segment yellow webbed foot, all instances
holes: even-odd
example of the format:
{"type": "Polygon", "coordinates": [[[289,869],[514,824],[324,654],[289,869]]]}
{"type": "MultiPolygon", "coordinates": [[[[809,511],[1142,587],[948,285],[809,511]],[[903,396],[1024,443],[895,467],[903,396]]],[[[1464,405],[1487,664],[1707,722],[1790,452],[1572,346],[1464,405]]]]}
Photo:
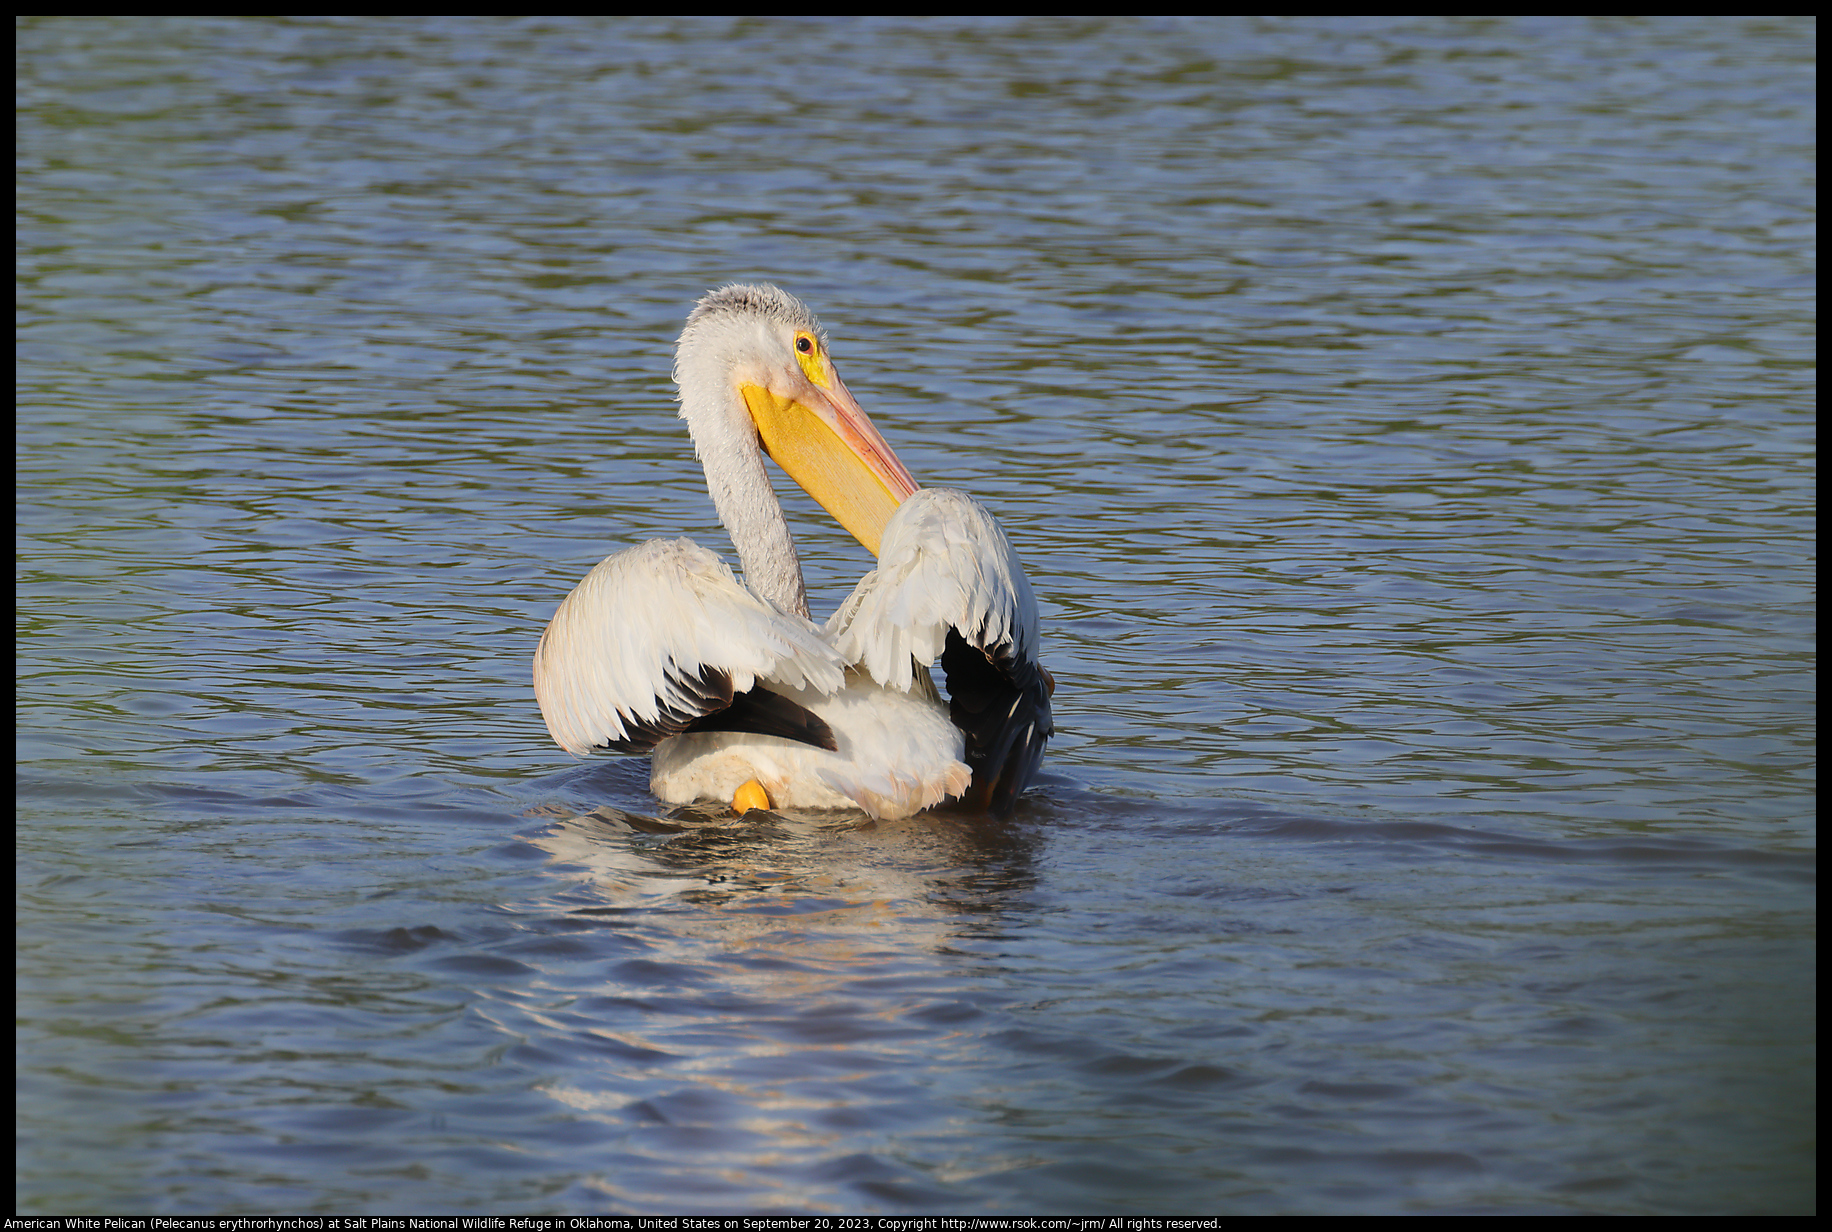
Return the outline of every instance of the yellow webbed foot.
{"type": "Polygon", "coordinates": [[[734,813],[741,815],[752,809],[767,809],[771,807],[771,802],[766,791],[758,780],[752,779],[740,786],[735,792],[731,802],[731,807],[734,813]]]}

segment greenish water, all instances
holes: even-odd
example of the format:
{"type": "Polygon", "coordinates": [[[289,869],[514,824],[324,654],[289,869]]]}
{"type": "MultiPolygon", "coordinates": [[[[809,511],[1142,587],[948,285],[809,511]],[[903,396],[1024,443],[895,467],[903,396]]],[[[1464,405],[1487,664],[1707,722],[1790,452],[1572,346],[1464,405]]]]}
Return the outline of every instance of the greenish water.
{"type": "MultiPolygon", "coordinates": [[[[18,1208],[25,1213],[803,1211],[866,1213],[1807,1212],[1815,1206],[1814,24],[1809,21],[187,21],[31,20],[17,26],[18,1208]],[[546,740],[527,681],[534,638],[573,580],[621,545],[682,532],[727,552],[670,398],[669,348],[689,305],[710,285],[777,280],[823,314],[844,377],[919,480],[970,489],[1000,516],[1031,570],[1059,691],[1045,783],[1010,825],[813,817],[656,830],[641,763],[572,763],[546,740]]],[[[821,613],[868,567],[863,551],[800,492],[784,494],[821,613]]]]}

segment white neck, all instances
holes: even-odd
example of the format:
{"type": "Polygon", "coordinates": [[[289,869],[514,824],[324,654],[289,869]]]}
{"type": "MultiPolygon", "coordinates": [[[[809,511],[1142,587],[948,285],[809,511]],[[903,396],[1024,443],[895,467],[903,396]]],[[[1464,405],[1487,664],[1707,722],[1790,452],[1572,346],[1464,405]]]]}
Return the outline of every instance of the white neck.
{"type": "Polygon", "coordinates": [[[806,617],[810,615],[800,564],[783,510],[769,482],[755,429],[734,382],[727,378],[716,382],[687,381],[682,384],[682,417],[687,420],[706,475],[710,495],[738,553],[749,586],[778,609],[806,617]]]}

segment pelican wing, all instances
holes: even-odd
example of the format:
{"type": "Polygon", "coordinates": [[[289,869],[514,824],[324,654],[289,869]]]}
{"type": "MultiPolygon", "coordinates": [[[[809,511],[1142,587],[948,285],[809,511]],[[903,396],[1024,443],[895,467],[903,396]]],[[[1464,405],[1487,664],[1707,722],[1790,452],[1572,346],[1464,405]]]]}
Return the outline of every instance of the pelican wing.
{"type": "Polygon", "coordinates": [[[846,662],[858,665],[884,686],[908,692],[919,679],[918,672],[939,658],[948,677],[951,720],[965,733],[965,759],[974,776],[964,802],[1005,815],[1034,775],[1053,727],[1049,688],[1038,660],[1038,609],[1027,578],[996,519],[964,492],[930,488],[917,491],[900,505],[885,526],[878,568],[864,577],[827,625],[827,635],[846,662]]]}
{"type": "Polygon", "coordinates": [[[543,635],[533,660],[533,683],[547,727],[558,745],[579,756],[598,746],[621,752],[642,752],[685,730],[754,730],[833,748],[832,732],[805,708],[759,686],[766,683],[829,694],[842,686],[845,664],[812,623],[798,615],[784,614],[740,586],[724,561],[687,539],[653,540],[605,559],[564,600],[543,635]]]}

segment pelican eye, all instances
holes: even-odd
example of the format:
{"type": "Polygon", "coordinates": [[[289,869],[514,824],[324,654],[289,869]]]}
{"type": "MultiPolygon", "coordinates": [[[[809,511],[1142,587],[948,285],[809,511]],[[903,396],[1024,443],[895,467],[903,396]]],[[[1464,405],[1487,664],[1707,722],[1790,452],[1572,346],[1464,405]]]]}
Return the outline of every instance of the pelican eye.
{"type": "Polygon", "coordinates": [[[823,391],[831,388],[831,368],[821,353],[819,343],[809,334],[798,334],[795,339],[796,357],[801,370],[808,380],[823,391]]]}

